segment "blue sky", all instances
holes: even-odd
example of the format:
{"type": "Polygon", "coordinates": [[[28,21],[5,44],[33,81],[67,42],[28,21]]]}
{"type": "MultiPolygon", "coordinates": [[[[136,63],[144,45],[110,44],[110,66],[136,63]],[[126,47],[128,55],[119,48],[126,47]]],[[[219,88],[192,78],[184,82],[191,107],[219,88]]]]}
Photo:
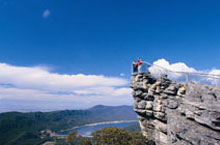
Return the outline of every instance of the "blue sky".
{"type": "MultiPolygon", "coordinates": [[[[0,62],[6,64],[5,68],[9,65],[15,67],[20,71],[20,67],[26,67],[26,69],[32,69],[37,66],[41,68],[35,73],[40,72],[52,74],[60,74],[59,78],[63,80],[62,74],[73,75],[83,74],[86,76],[91,75],[109,77],[113,77],[122,81],[129,81],[130,69],[130,65],[131,61],[139,56],[146,61],[153,62],[164,57],[169,63],[183,62],[189,66],[199,70],[210,70],[213,68],[220,68],[219,64],[220,60],[219,53],[220,55],[220,11],[219,6],[220,2],[216,0],[211,1],[197,0],[191,1],[187,0],[183,1],[175,0],[168,1],[160,0],[151,1],[147,0],[129,1],[131,0],[114,0],[110,1],[96,0],[82,0],[80,1],[68,0],[63,1],[59,0],[0,0],[0,62]],[[119,76],[122,73],[126,75],[123,77],[119,76]]],[[[8,84],[12,85],[17,89],[31,89],[40,90],[36,86],[37,82],[30,88],[25,85],[16,83],[17,78],[11,79],[11,74],[8,80],[0,80],[1,84],[8,84]]],[[[123,83],[119,85],[115,82],[113,89],[124,88],[128,88],[128,83],[123,83]]],[[[133,104],[131,99],[126,98],[115,104],[133,104]],[[123,102],[127,99],[130,101],[123,102]]],[[[14,103],[14,99],[6,99],[2,98],[3,105],[14,103]]],[[[109,101],[109,105],[114,105],[114,99],[109,101]]],[[[28,74],[33,70],[28,70],[23,74],[28,74]]],[[[89,105],[103,103],[98,101],[89,105]]],[[[19,78],[19,81],[27,81],[19,78]]]]}

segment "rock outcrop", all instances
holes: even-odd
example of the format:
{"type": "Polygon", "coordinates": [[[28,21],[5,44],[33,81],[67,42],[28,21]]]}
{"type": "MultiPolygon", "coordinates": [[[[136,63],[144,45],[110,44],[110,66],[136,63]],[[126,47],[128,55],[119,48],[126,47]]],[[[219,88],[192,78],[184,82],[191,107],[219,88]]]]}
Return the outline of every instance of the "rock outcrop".
{"type": "Polygon", "coordinates": [[[131,87],[133,90],[132,94],[135,101],[134,106],[134,110],[138,115],[139,122],[142,130],[142,134],[147,138],[149,144],[164,145],[220,145],[220,88],[215,87],[206,85],[197,84],[190,82],[183,83],[179,83],[169,80],[166,75],[162,75],[157,78],[153,77],[150,73],[138,73],[132,75],[131,80],[131,87]]]}

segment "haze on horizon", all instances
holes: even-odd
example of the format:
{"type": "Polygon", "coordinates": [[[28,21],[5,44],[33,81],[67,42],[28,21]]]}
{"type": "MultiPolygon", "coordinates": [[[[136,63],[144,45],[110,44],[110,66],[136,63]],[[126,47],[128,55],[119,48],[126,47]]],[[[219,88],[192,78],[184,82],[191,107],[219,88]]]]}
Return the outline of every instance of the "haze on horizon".
{"type": "Polygon", "coordinates": [[[32,1],[24,0],[20,1],[16,0],[0,0],[0,102],[0,112],[10,111],[14,110],[19,111],[38,111],[72,109],[79,109],[88,108],[99,104],[115,106],[120,105],[131,105],[133,100],[129,86],[129,82],[131,70],[131,61],[140,57],[144,60],[162,65],[174,70],[185,71],[204,72],[212,74],[220,74],[219,66],[220,58],[220,42],[219,15],[220,17],[219,1],[214,1],[210,2],[198,0],[192,1],[164,1],[160,0],[156,1],[126,1],[122,0],[104,1],[99,0],[95,1],[84,0],[80,1],[74,1],[68,0],[64,1],[44,0],[32,1]]]}

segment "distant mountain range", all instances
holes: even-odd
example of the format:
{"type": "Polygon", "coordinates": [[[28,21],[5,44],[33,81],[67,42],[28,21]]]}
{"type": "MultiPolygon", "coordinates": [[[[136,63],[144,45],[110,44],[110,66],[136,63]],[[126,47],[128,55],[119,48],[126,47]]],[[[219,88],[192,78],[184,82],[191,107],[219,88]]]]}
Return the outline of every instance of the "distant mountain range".
{"type": "Polygon", "coordinates": [[[136,115],[133,111],[133,106],[107,106],[99,105],[86,110],[68,110],[48,112],[32,112],[28,113],[14,112],[0,113],[0,145],[29,145],[40,144],[49,138],[40,139],[40,131],[42,130],[49,129],[56,132],[57,131],[74,127],[74,126],[78,126],[86,124],[106,121],[129,120],[135,120],[137,119],[136,115]]]}

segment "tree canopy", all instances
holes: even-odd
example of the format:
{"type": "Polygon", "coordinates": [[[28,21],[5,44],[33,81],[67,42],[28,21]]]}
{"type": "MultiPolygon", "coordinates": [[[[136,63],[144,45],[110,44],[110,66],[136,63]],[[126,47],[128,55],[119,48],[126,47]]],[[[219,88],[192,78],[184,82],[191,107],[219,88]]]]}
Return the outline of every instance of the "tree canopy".
{"type": "Polygon", "coordinates": [[[129,132],[124,129],[121,129],[113,127],[107,127],[96,131],[92,133],[94,141],[94,145],[146,145],[145,141],[146,141],[145,137],[144,137],[139,133],[135,133],[129,132]]]}

